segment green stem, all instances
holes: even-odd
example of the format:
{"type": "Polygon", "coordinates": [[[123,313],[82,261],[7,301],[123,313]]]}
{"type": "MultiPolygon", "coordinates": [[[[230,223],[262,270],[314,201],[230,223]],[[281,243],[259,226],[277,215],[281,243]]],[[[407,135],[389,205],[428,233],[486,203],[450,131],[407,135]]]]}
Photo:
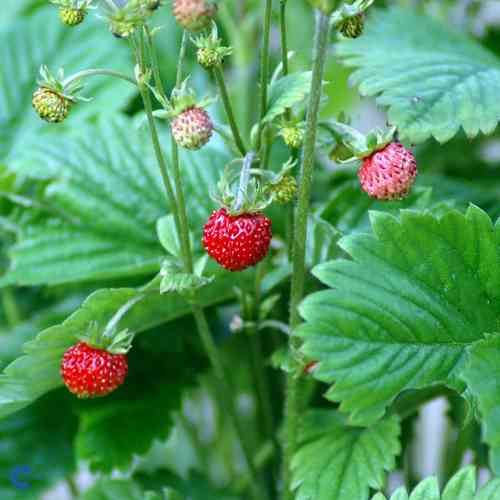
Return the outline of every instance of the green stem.
{"type": "Polygon", "coordinates": [[[20,312],[14,295],[12,287],[6,287],[2,289],[2,304],[7,323],[9,327],[13,327],[20,322],[21,318],[20,312]]]}
{"type": "Polygon", "coordinates": [[[235,143],[242,156],[246,156],[246,148],[240,134],[238,126],[236,122],[234,114],[230,100],[225,83],[224,76],[221,66],[217,66],[213,71],[214,77],[217,83],[229,123],[230,127],[232,131],[235,143]]]}
{"type": "Polygon", "coordinates": [[[198,331],[205,350],[208,356],[214,372],[217,382],[219,396],[227,413],[232,421],[241,444],[249,472],[252,479],[249,485],[252,496],[255,500],[262,500],[267,498],[266,492],[259,487],[258,472],[253,460],[252,448],[247,438],[248,434],[241,424],[239,417],[237,413],[233,397],[233,392],[227,381],[228,380],[218,351],[209,328],[205,315],[201,307],[194,302],[192,308],[198,331]]]}
{"type": "MultiPolygon", "coordinates": [[[[318,11],[316,24],[311,88],[309,97],[301,172],[295,227],[292,262],[293,266],[290,299],[290,323],[291,333],[289,342],[292,359],[300,346],[300,341],[298,337],[294,336],[293,331],[301,321],[298,308],[303,296],[306,269],[305,260],[305,253],[312,183],[315,160],[316,137],[323,78],[329,38],[330,29],[329,16],[318,11]]],[[[283,472],[284,498],[288,500],[292,499],[290,466],[297,447],[297,436],[300,408],[299,379],[292,373],[287,376],[287,384],[285,410],[285,438],[283,472]]]]}
{"type": "MultiPolygon", "coordinates": [[[[282,70],[283,76],[287,76],[289,74],[288,53],[287,31],[286,16],[286,12],[287,0],[280,0],[280,28],[281,44],[281,48],[282,70]]],[[[291,121],[291,109],[286,107],[285,112],[285,118],[287,121],[291,121]]]]}
{"type": "Polygon", "coordinates": [[[270,35],[272,12],[272,0],[266,0],[264,20],[263,43],[261,53],[260,84],[260,111],[257,138],[256,150],[260,151],[262,140],[262,136],[264,125],[263,119],[265,116],[267,109],[267,91],[269,76],[269,55],[270,35]]]}
{"type": "MultiPolygon", "coordinates": [[[[238,418],[232,391],[227,381],[222,362],[203,310],[198,303],[196,292],[192,291],[190,299],[191,305],[200,338],[209,359],[219,385],[219,392],[226,412],[232,420],[243,450],[249,472],[252,477],[250,486],[252,495],[255,500],[261,500],[267,498],[265,492],[261,491],[259,487],[258,475],[253,463],[251,446],[246,438],[246,433],[238,418]]],[[[172,139],[173,165],[173,172],[177,198],[176,210],[178,221],[176,228],[181,244],[181,250],[184,262],[185,272],[193,273],[193,258],[190,244],[185,201],[183,193],[177,145],[172,139]]],[[[142,99],[150,106],[145,105],[154,145],[157,141],[156,130],[151,110],[151,101],[146,87],[141,85],[142,92],[148,96],[142,99]]],[[[186,49],[188,37],[186,32],[184,32],[179,56],[177,77],[176,81],[178,86],[182,81],[182,67],[186,49]]],[[[138,52],[140,61],[144,64],[144,45],[142,35],[139,39],[140,46],[138,52]]],[[[161,175],[166,185],[167,192],[171,193],[170,177],[161,175]]],[[[157,155],[158,162],[161,170],[163,171],[160,160],[164,155],[157,155]]],[[[172,196],[175,202],[175,196],[172,191],[172,196]]]]}
{"type": "Polygon", "coordinates": [[[61,84],[65,87],[74,81],[83,78],[90,76],[94,76],[98,75],[103,76],[111,76],[128,82],[137,87],[137,83],[135,79],[124,74],[113,70],[101,69],[87,69],[74,74],[64,80],[61,84]]]}
{"type": "Polygon", "coordinates": [[[150,30],[147,24],[145,26],[145,31],[147,36],[148,46],[152,63],[153,73],[155,81],[155,85],[157,90],[165,101],[168,101],[163,85],[160,74],[157,53],[153,42],[153,38],[150,30]]]}
{"type": "MultiPolygon", "coordinates": [[[[189,233],[189,229],[187,213],[181,174],[178,146],[172,137],[171,142],[172,167],[175,190],[177,198],[177,205],[179,213],[180,230],[179,235],[181,247],[181,251],[184,261],[186,273],[193,274],[193,261],[189,233]]],[[[188,35],[186,31],[183,31],[182,40],[179,54],[176,81],[176,89],[179,88],[182,82],[182,69],[185,57],[186,49],[188,41],[188,35]]]]}
{"type": "Polygon", "coordinates": [[[77,484],[73,476],[69,475],[65,477],[68,488],[71,494],[71,498],[72,498],[76,499],[80,497],[80,492],[77,484]]]}

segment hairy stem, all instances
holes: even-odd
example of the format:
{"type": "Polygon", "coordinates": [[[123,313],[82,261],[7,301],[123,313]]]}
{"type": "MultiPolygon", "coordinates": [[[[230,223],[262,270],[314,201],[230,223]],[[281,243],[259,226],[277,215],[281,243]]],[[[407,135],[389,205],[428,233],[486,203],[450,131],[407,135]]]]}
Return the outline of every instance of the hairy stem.
{"type": "MultiPolygon", "coordinates": [[[[290,298],[290,323],[291,333],[289,342],[292,359],[300,346],[300,341],[298,337],[294,336],[293,332],[300,322],[298,308],[303,296],[306,270],[305,255],[308,221],[315,156],[317,127],[324,69],[328,46],[330,28],[329,17],[322,13],[317,12],[313,59],[312,80],[307,111],[306,125],[296,217],[294,236],[292,264],[293,268],[290,298]]],[[[288,500],[292,499],[290,465],[297,448],[297,434],[300,408],[299,379],[292,373],[287,376],[286,400],[285,407],[285,439],[283,473],[283,497],[288,500]]]]}
{"type": "Polygon", "coordinates": [[[233,110],[225,83],[222,67],[218,66],[213,70],[213,74],[218,86],[220,94],[233,136],[236,145],[242,156],[246,156],[246,148],[240,134],[238,126],[236,122],[233,110]]]}
{"type": "Polygon", "coordinates": [[[252,496],[255,500],[262,500],[267,498],[265,491],[260,489],[259,485],[258,472],[255,466],[253,459],[252,449],[247,438],[248,434],[241,424],[237,413],[233,396],[233,392],[227,381],[228,379],[208,324],[202,309],[199,305],[193,303],[192,309],[200,337],[213,369],[218,385],[218,394],[221,401],[234,426],[242,448],[250,475],[252,479],[249,485],[252,496]]]}
{"type": "MultiPolygon", "coordinates": [[[[282,70],[283,76],[287,76],[289,72],[288,55],[287,29],[286,18],[286,12],[287,0],[280,0],[280,25],[281,47],[281,54],[282,70]]],[[[290,108],[285,108],[285,118],[288,122],[291,118],[291,112],[290,108]]]]}
{"type": "Polygon", "coordinates": [[[260,84],[260,110],[256,150],[259,151],[261,147],[264,124],[263,119],[267,110],[267,91],[269,76],[269,55],[270,35],[272,11],[272,0],[266,0],[264,20],[263,43],[261,53],[260,84]]]}
{"type": "MultiPolygon", "coordinates": [[[[171,149],[174,183],[177,199],[177,205],[179,213],[180,230],[179,235],[181,248],[181,252],[183,257],[186,273],[193,274],[193,261],[190,243],[188,219],[182,182],[178,147],[176,142],[171,137],[171,149]]],[[[179,88],[182,82],[182,69],[185,57],[186,49],[188,41],[188,33],[184,30],[179,54],[176,81],[176,89],[179,88]]]]}

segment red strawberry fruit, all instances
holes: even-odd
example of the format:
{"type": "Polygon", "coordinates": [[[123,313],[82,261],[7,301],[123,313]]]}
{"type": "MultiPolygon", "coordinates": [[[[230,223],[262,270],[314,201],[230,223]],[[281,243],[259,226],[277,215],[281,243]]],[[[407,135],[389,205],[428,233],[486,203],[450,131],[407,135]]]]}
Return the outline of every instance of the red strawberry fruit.
{"type": "Polygon", "coordinates": [[[225,268],[231,271],[240,271],[248,267],[255,265],[267,255],[272,237],[271,221],[260,212],[230,215],[224,207],[213,212],[204,228],[203,239],[204,246],[210,256],[225,268]]]}
{"type": "Polygon", "coordinates": [[[128,369],[127,354],[113,354],[103,349],[95,348],[84,342],[79,342],[67,350],[64,354],[61,366],[61,374],[64,382],[70,391],[80,398],[90,398],[104,396],[112,392],[124,382],[128,369]]]}
{"type": "Polygon", "coordinates": [[[369,195],[380,200],[390,200],[401,199],[407,196],[418,172],[414,155],[401,144],[396,142],[389,144],[382,149],[365,158],[358,174],[362,189],[369,195]]]}

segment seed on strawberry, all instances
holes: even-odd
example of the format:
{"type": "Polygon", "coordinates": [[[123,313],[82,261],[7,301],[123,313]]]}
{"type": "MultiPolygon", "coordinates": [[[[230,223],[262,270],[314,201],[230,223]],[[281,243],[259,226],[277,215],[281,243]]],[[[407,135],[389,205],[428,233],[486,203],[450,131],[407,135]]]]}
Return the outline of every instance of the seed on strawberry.
{"type": "Polygon", "coordinates": [[[209,0],[173,0],[172,10],[173,14],[179,24],[186,30],[194,32],[199,31],[208,27],[217,10],[216,4],[209,0]]]}
{"type": "Polygon", "coordinates": [[[182,147],[191,150],[197,150],[204,146],[211,138],[213,131],[213,124],[208,114],[203,108],[194,106],[183,111],[172,120],[171,125],[172,134],[177,144],[182,147]]]}
{"type": "Polygon", "coordinates": [[[65,24],[69,26],[75,26],[83,22],[84,18],[85,20],[86,13],[85,9],[76,8],[68,7],[61,7],[59,10],[59,14],[61,21],[65,24]]]}
{"type": "Polygon", "coordinates": [[[388,200],[401,199],[407,196],[416,177],[417,173],[416,161],[414,155],[400,143],[390,143],[382,149],[365,158],[361,167],[358,173],[362,189],[372,197],[382,200],[388,200]]]}
{"type": "Polygon", "coordinates": [[[67,350],[64,354],[61,365],[61,375],[65,384],[69,390],[80,398],[88,398],[104,396],[110,393],[123,384],[128,371],[128,364],[126,354],[113,354],[103,349],[95,348],[84,342],[79,342],[67,350]]]}
{"type": "Polygon", "coordinates": [[[32,99],[32,104],[37,113],[42,119],[51,123],[58,123],[63,121],[67,116],[70,110],[71,102],[65,97],[50,89],[43,87],[39,87],[34,93],[32,99]]]}
{"type": "Polygon", "coordinates": [[[203,238],[203,244],[209,255],[223,267],[231,271],[240,271],[248,267],[255,265],[267,255],[272,237],[271,221],[260,212],[235,215],[230,215],[224,207],[213,212],[204,227],[203,238]]]}
{"type": "Polygon", "coordinates": [[[339,28],[341,32],[345,37],[354,39],[359,37],[363,33],[365,20],[365,16],[363,12],[356,15],[348,18],[343,21],[339,28]]]}

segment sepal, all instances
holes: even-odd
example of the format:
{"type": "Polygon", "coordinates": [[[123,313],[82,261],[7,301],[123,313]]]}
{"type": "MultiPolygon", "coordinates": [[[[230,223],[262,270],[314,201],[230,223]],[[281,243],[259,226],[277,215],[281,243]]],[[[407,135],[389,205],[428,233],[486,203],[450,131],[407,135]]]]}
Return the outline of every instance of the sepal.
{"type": "Polygon", "coordinates": [[[357,0],[351,4],[345,3],[340,7],[332,14],[331,21],[334,26],[339,30],[343,24],[350,19],[354,18],[362,14],[373,4],[374,0],[357,0]]]}
{"type": "Polygon", "coordinates": [[[172,292],[185,293],[198,289],[211,283],[216,278],[213,276],[204,277],[203,274],[209,256],[205,255],[197,261],[194,267],[194,271],[192,274],[184,272],[176,259],[164,259],[160,273],[161,278],[160,287],[160,294],[172,292]]]}

